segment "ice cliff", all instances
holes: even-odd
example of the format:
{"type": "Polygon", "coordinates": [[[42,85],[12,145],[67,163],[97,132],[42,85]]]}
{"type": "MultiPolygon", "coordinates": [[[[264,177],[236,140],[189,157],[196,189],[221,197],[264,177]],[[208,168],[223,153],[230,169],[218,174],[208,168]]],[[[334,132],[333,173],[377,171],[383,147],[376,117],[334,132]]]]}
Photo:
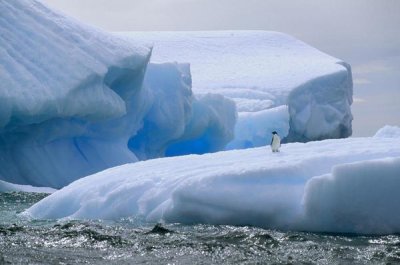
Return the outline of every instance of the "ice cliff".
{"type": "Polygon", "coordinates": [[[217,94],[209,94],[194,98],[191,88],[191,76],[188,64],[177,64],[173,63],[153,64],[148,65],[143,85],[147,93],[146,100],[150,106],[142,121],[142,126],[138,132],[130,138],[128,146],[141,160],[169,155],[181,155],[195,153],[199,154],[218,151],[224,148],[228,142],[232,140],[234,135],[233,129],[236,121],[236,108],[233,102],[217,94]]]}
{"type": "Polygon", "coordinates": [[[227,31],[205,32],[198,31],[194,32],[132,32],[118,33],[122,36],[153,45],[152,62],[177,61],[190,63],[193,76],[193,91],[198,94],[209,93],[218,93],[235,101],[239,112],[236,132],[241,132],[241,129],[250,124],[258,129],[253,134],[245,133],[236,134],[234,141],[229,144],[229,148],[238,148],[264,145],[269,142],[271,131],[277,131],[289,141],[305,141],[349,137],[352,133],[352,116],[350,107],[352,103],[352,77],[350,65],[322,52],[290,36],[278,32],[256,31],[227,31]],[[282,109],[273,109],[287,104],[287,114],[283,115],[282,109]]]}
{"type": "Polygon", "coordinates": [[[122,121],[131,106],[141,113],[145,107],[140,98],[142,94],[141,85],[151,51],[147,47],[136,46],[56,13],[38,1],[0,1],[0,81],[0,175],[2,179],[13,183],[43,186],[61,187],[78,178],[96,171],[123,163],[135,161],[135,156],[126,148],[126,144],[121,139],[138,130],[140,118],[127,122],[122,121]]]}
{"type": "Polygon", "coordinates": [[[199,152],[215,151],[221,149],[232,139],[236,113],[234,104],[221,96],[209,95],[199,99],[194,98],[191,89],[190,65],[173,63],[155,64],[148,65],[151,49],[83,24],[52,10],[38,1],[22,0],[18,1],[0,1],[0,179],[14,183],[39,186],[62,187],[76,179],[112,166],[163,155],[167,151],[175,154],[176,146],[185,144],[187,148],[180,153],[191,153],[195,148],[190,147],[201,145],[199,152]]]}

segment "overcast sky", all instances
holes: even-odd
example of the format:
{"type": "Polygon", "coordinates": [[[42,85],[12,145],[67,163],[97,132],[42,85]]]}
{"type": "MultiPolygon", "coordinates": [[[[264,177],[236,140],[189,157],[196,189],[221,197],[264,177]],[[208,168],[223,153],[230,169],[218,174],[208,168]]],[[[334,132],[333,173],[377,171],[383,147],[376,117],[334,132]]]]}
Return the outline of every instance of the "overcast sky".
{"type": "Polygon", "coordinates": [[[400,0],[274,0],[108,0],[44,0],[50,5],[81,20],[110,31],[197,30],[270,30],[288,33],[333,56],[344,60],[352,65],[354,85],[354,102],[352,108],[354,117],[353,136],[371,136],[383,125],[388,124],[400,126],[400,0]]]}

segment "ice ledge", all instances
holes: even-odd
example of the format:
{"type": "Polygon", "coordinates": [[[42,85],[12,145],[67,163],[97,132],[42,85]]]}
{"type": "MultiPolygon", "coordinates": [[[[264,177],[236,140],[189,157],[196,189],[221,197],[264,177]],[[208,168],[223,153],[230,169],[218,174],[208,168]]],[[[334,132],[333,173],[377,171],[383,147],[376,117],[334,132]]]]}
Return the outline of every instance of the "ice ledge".
{"type": "Polygon", "coordinates": [[[290,128],[286,141],[291,142],[298,141],[303,142],[335,138],[345,138],[351,136],[352,132],[352,116],[350,107],[352,102],[353,87],[351,69],[350,65],[344,62],[337,62],[344,67],[342,71],[340,71],[313,79],[299,86],[292,90],[288,97],[288,105],[290,117],[290,128]]]}
{"type": "Polygon", "coordinates": [[[295,38],[283,33],[266,31],[197,31],[195,32],[133,32],[119,33],[127,38],[144,43],[152,43],[154,47],[151,61],[158,62],[173,61],[190,62],[193,76],[193,91],[197,93],[219,93],[235,102],[239,113],[239,118],[236,131],[240,130],[247,121],[242,120],[240,113],[261,112],[251,117],[261,116],[266,111],[284,105],[288,105],[290,119],[289,124],[281,125],[285,118],[277,123],[275,117],[270,120],[263,119],[265,130],[261,132],[259,124],[249,124],[257,130],[254,135],[249,135],[244,139],[244,134],[238,133],[230,146],[235,148],[241,146],[258,146],[268,144],[271,130],[285,133],[282,137],[287,136],[287,127],[291,127],[286,141],[302,141],[319,140],[329,138],[345,138],[352,134],[352,117],[350,105],[352,104],[352,75],[350,65],[320,51],[295,38]]]}
{"type": "Polygon", "coordinates": [[[151,222],[165,221],[170,222],[242,225],[252,225],[275,229],[330,232],[380,233],[400,232],[400,215],[397,210],[400,197],[398,191],[400,183],[398,176],[400,164],[400,138],[380,138],[378,142],[373,137],[328,140],[305,143],[292,143],[283,145],[280,153],[273,153],[265,147],[214,153],[200,156],[195,155],[156,159],[120,166],[80,179],[36,204],[26,212],[34,218],[113,219],[139,215],[151,222]]]}

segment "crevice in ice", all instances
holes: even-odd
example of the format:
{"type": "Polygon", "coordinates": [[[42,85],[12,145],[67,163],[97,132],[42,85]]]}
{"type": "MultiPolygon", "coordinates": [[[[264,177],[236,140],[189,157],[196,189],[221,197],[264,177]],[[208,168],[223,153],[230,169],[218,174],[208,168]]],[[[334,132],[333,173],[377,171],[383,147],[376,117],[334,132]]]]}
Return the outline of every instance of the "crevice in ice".
{"type": "Polygon", "coordinates": [[[104,84],[111,88],[114,92],[118,94],[122,99],[127,100],[133,96],[136,92],[135,88],[140,89],[141,88],[142,78],[144,75],[145,69],[140,69],[138,70],[134,69],[124,68],[113,66],[111,66],[104,77],[104,84]]]}
{"type": "Polygon", "coordinates": [[[89,162],[88,158],[86,156],[83,152],[78,143],[78,142],[77,138],[73,138],[73,143],[75,147],[79,153],[84,159],[87,162],[89,162]]]}

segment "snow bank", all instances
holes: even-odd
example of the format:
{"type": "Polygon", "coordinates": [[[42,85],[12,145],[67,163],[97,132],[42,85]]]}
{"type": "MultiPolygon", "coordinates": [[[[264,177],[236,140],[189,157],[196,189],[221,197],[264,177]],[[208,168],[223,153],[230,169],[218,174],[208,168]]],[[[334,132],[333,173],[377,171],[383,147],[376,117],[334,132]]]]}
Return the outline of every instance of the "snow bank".
{"type": "MultiPolygon", "coordinates": [[[[151,61],[156,62],[176,61],[185,62],[190,62],[193,76],[193,91],[198,94],[211,92],[221,94],[235,101],[239,112],[257,112],[283,105],[288,105],[290,121],[289,141],[305,141],[329,138],[343,138],[351,135],[352,131],[351,126],[352,116],[350,106],[352,102],[352,79],[350,66],[340,60],[323,53],[290,36],[281,33],[261,31],[218,31],[214,32],[128,32],[118,34],[137,41],[154,45],[151,61]]],[[[283,120],[276,125],[274,116],[269,122],[262,134],[271,135],[269,128],[274,127],[273,131],[285,131],[289,124],[279,127],[283,123],[287,121],[282,115],[283,120]]],[[[258,146],[262,145],[260,141],[256,140],[246,145],[251,146],[258,146]]],[[[250,138],[258,139],[259,130],[250,138]]],[[[242,126],[239,124],[235,131],[239,131],[242,126]]]]}
{"type": "Polygon", "coordinates": [[[181,142],[202,140],[203,150],[185,148],[186,153],[214,151],[221,149],[232,138],[236,112],[232,102],[219,96],[208,96],[209,100],[195,99],[191,90],[191,79],[189,65],[179,64],[148,65],[151,49],[83,24],[50,9],[40,2],[32,0],[17,1],[0,1],[0,179],[13,183],[60,188],[79,178],[110,167],[153,157],[163,156],[166,150],[181,142]],[[208,113],[204,118],[200,113],[208,113]]]}
{"type": "Polygon", "coordinates": [[[281,153],[273,153],[266,147],[222,152],[200,156],[196,155],[157,159],[120,166],[80,179],[36,204],[24,213],[35,218],[87,218],[116,219],[128,216],[140,215],[152,222],[163,220],[169,222],[249,225],[280,229],[340,232],[374,233],[399,232],[399,221],[395,202],[399,201],[397,190],[400,184],[399,170],[400,156],[400,138],[382,138],[378,141],[374,138],[350,138],[344,139],[282,145],[281,153]],[[387,157],[397,158],[380,160],[387,157]],[[371,210],[367,211],[370,204],[371,210]]]}

